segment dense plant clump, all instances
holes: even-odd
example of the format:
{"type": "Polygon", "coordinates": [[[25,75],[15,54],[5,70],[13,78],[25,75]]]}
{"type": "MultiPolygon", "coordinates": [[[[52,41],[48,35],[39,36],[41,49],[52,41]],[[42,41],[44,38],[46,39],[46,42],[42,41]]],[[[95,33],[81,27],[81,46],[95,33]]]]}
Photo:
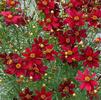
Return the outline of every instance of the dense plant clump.
{"type": "Polygon", "coordinates": [[[101,63],[101,55],[100,50],[101,36],[97,37],[97,33],[101,32],[101,9],[100,0],[1,0],[0,7],[0,64],[1,62],[0,69],[0,85],[1,91],[0,96],[1,100],[82,100],[101,100],[101,92],[100,81],[101,75],[100,76],[101,67],[100,69],[101,63]]]}

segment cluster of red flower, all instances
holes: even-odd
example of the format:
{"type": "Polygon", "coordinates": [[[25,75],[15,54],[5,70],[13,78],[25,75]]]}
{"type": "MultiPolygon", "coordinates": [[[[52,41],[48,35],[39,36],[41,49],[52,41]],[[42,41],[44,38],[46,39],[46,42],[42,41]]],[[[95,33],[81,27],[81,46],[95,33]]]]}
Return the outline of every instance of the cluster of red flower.
{"type": "Polygon", "coordinates": [[[6,4],[7,8],[6,6],[7,10],[0,12],[0,15],[4,17],[4,22],[8,25],[14,24],[19,25],[25,25],[27,22],[25,15],[23,15],[23,11],[22,13],[21,8],[16,8],[16,6],[21,5],[19,4],[21,3],[16,0],[6,0],[6,4]],[[15,9],[15,10],[14,11],[14,9],[15,9]],[[9,10],[9,11],[8,12],[8,10],[9,10]]]}
{"type": "Polygon", "coordinates": [[[5,72],[12,75],[16,75],[17,77],[21,77],[22,75],[26,77],[31,77],[29,78],[34,80],[32,81],[37,81],[42,78],[42,77],[45,73],[48,67],[44,65],[43,64],[43,59],[46,59],[50,61],[55,60],[55,58],[54,58],[57,53],[54,49],[52,44],[50,44],[49,45],[48,40],[43,40],[40,36],[37,40],[35,37],[34,42],[36,42],[32,44],[32,48],[30,49],[31,48],[26,48],[25,52],[22,53],[23,58],[22,56],[21,58],[18,54],[1,54],[0,57],[3,59],[5,66],[6,64],[5,68],[6,66],[5,72]]]}
{"type": "MultiPolygon", "coordinates": [[[[18,77],[22,76],[28,77],[34,81],[36,81],[40,80],[45,73],[48,68],[48,67],[43,64],[43,59],[46,59],[50,61],[54,61],[55,60],[55,56],[57,56],[64,62],[62,63],[66,63],[71,66],[78,66],[78,62],[79,63],[83,64],[81,65],[87,67],[84,71],[85,72],[82,72],[78,70],[77,76],[75,78],[77,81],[81,83],[80,87],[81,91],[82,89],[86,89],[88,94],[91,95],[91,93],[95,94],[94,90],[96,89],[99,84],[95,78],[96,74],[95,73],[91,75],[89,70],[88,68],[99,67],[99,56],[100,52],[98,51],[93,50],[93,48],[89,46],[80,49],[79,48],[77,44],[81,41],[87,37],[87,30],[83,28],[85,25],[89,27],[101,28],[99,27],[101,26],[99,22],[99,21],[101,17],[101,11],[100,7],[96,4],[96,0],[71,0],[66,4],[62,4],[64,10],[61,11],[59,7],[59,0],[38,0],[37,5],[39,10],[43,12],[45,16],[45,18],[41,21],[39,21],[39,23],[42,27],[44,31],[48,31],[58,39],[58,43],[60,48],[60,52],[56,52],[53,45],[48,43],[48,40],[45,40],[41,38],[43,37],[36,38],[35,37],[34,42],[31,47],[32,48],[26,48],[25,52],[20,56],[17,54],[1,54],[0,56],[3,60],[5,65],[5,72],[12,75],[16,75],[18,77]]],[[[46,92],[45,88],[42,88],[41,92],[37,91],[35,92],[36,96],[32,95],[32,93],[29,89],[25,89],[24,91],[20,93],[21,100],[52,100],[52,92],[46,92]]],[[[15,24],[20,25],[24,25],[26,22],[25,18],[23,18],[21,14],[17,15],[9,11],[4,11],[0,13],[4,18],[5,21],[7,25],[15,24]]],[[[58,90],[61,94],[64,98],[64,96],[75,95],[75,92],[72,90],[76,87],[75,86],[70,79],[60,84],[58,90]]],[[[14,0],[7,0],[7,5],[9,9],[16,6],[20,3],[14,0]]]]}
{"type": "Polygon", "coordinates": [[[47,92],[45,87],[42,87],[41,91],[36,90],[35,93],[37,95],[33,95],[33,92],[29,90],[29,88],[24,89],[22,92],[21,91],[19,95],[21,99],[22,100],[52,100],[52,92],[48,91],[50,92],[47,92]]]}
{"type": "MultiPolygon", "coordinates": [[[[96,67],[94,68],[99,67],[99,56],[100,52],[98,51],[94,51],[92,47],[88,46],[84,49],[80,49],[80,51],[78,47],[76,44],[87,37],[86,29],[82,28],[86,25],[90,28],[91,27],[100,28],[101,24],[99,23],[101,16],[101,10],[99,5],[97,5],[95,4],[99,2],[95,0],[71,0],[66,4],[67,3],[62,4],[64,9],[63,11],[60,10],[59,5],[60,0],[53,1],[55,0],[39,0],[38,2],[38,6],[39,10],[43,12],[45,16],[45,18],[41,21],[38,23],[42,26],[43,30],[47,31],[54,35],[56,37],[57,37],[61,50],[58,54],[59,54],[60,58],[63,62],[67,62],[69,65],[76,66],[78,65],[78,62],[82,62],[83,64],[83,66],[91,68],[96,67]],[[60,13],[60,12],[64,15],[59,15],[60,13]],[[69,27],[67,29],[67,31],[65,27],[69,27]]],[[[96,80],[94,78],[96,74],[90,75],[88,68],[87,70],[86,68],[83,74],[81,71],[78,71],[78,73],[75,79],[81,83],[80,88],[81,89],[86,89],[88,93],[89,92],[94,91],[96,85],[97,87],[98,85],[98,84],[96,80]]],[[[62,87],[63,88],[64,88],[63,84],[62,87]]],[[[64,92],[63,95],[65,95],[64,92]]],[[[60,89],[61,90],[61,86],[60,89]]],[[[62,89],[63,90],[65,89],[62,89]]]]}

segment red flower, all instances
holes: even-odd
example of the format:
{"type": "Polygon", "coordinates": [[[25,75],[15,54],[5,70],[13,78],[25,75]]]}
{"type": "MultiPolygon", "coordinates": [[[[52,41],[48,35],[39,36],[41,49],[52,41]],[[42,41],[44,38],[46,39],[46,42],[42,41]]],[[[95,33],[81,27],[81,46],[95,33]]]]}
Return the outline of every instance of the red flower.
{"type": "Polygon", "coordinates": [[[12,12],[8,11],[2,11],[1,14],[4,18],[5,23],[8,25],[13,24],[13,16],[12,12]]]}
{"type": "Polygon", "coordinates": [[[5,67],[6,67],[5,72],[12,75],[16,75],[18,77],[22,76],[20,75],[25,75],[25,71],[24,67],[23,67],[25,63],[24,62],[22,58],[16,54],[14,54],[9,57],[11,58],[8,58],[7,63],[5,67]]]}
{"type": "Polygon", "coordinates": [[[88,22],[89,26],[98,26],[100,18],[101,18],[101,10],[97,9],[98,10],[94,10],[89,14],[88,18],[88,22]]]}
{"type": "Polygon", "coordinates": [[[75,87],[75,85],[70,81],[72,80],[68,80],[60,84],[58,89],[62,96],[62,97],[69,96],[75,94],[73,90],[75,87]]]}
{"type": "Polygon", "coordinates": [[[38,9],[43,11],[46,15],[53,11],[54,7],[55,9],[55,4],[54,0],[39,0],[37,4],[38,5],[38,9]]]}
{"type": "Polygon", "coordinates": [[[62,46],[62,49],[64,50],[62,50],[60,58],[61,58],[63,62],[74,63],[72,62],[79,61],[79,58],[78,47],[74,47],[74,48],[62,46]]]}
{"type": "MultiPolygon", "coordinates": [[[[91,1],[85,0],[70,0],[70,3],[72,3],[73,7],[77,8],[78,7],[79,8],[85,5],[89,5],[87,4],[91,3],[91,1]]],[[[93,1],[94,1],[95,0],[93,0],[93,1]]]]}
{"type": "Polygon", "coordinates": [[[57,55],[57,52],[54,50],[53,45],[48,43],[48,40],[45,40],[40,37],[37,39],[35,37],[34,42],[36,43],[31,46],[33,47],[37,46],[37,48],[38,48],[42,51],[43,55],[43,58],[46,58],[48,60],[55,60],[55,57],[53,56],[57,55]]]}
{"type": "Polygon", "coordinates": [[[80,89],[87,89],[85,90],[90,91],[94,90],[94,87],[98,85],[97,81],[93,79],[95,78],[94,77],[97,75],[94,73],[91,75],[89,70],[88,69],[84,69],[86,70],[82,73],[81,71],[78,71],[77,76],[76,75],[75,79],[82,84],[80,84],[80,89]]]}
{"type": "Polygon", "coordinates": [[[80,59],[84,61],[83,64],[84,66],[88,66],[92,68],[93,67],[99,67],[99,53],[101,52],[98,51],[94,52],[92,48],[88,46],[83,52],[83,56],[82,54],[80,59]]]}
{"type": "Polygon", "coordinates": [[[56,29],[60,27],[59,18],[58,18],[54,16],[45,16],[47,17],[43,20],[45,21],[40,22],[40,24],[43,28],[43,30],[48,31],[50,31],[56,29]]]}
{"type": "Polygon", "coordinates": [[[34,42],[36,43],[32,44],[33,47],[38,46],[40,50],[41,49],[44,49],[45,46],[49,45],[48,42],[49,41],[41,38],[43,37],[38,37],[40,38],[34,38],[34,42]]]}
{"type": "Polygon", "coordinates": [[[18,3],[19,5],[19,2],[15,0],[6,0],[7,6],[11,7],[15,7],[18,3]]]}
{"type": "Polygon", "coordinates": [[[70,34],[73,39],[75,43],[76,41],[79,42],[83,39],[87,37],[86,32],[86,30],[84,29],[80,30],[75,29],[69,30],[67,31],[69,36],[70,34]]]}
{"type": "Polygon", "coordinates": [[[14,24],[21,25],[25,25],[26,24],[25,20],[22,16],[18,15],[13,15],[13,13],[9,11],[2,11],[1,14],[4,18],[5,23],[8,25],[14,24]]]}
{"type": "Polygon", "coordinates": [[[72,2],[73,7],[81,7],[83,4],[84,0],[70,0],[71,4],[72,2]]]}
{"type": "Polygon", "coordinates": [[[25,25],[27,22],[26,18],[22,17],[24,16],[19,15],[15,15],[13,18],[13,24],[20,25],[25,25]]]}
{"type": "Polygon", "coordinates": [[[73,38],[70,34],[69,36],[69,32],[65,32],[65,33],[58,34],[57,38],[58,36],[58,40],[60,45],[69,46],[73,45],[75,42],[75,38],[73,38]]]}
{"type": "Polygon", "coordinates": [[[98,38],[94,39],[94,42],[97,43],[101,43],[101,38],[100,37],[96,37],[98,38]]]}
{"type": "Polygon", "coordinates": [[[32,47],[32,49],[28,48],[26,48],[25,52],[21,54],[25,57],[26,61],[32,61],[37,64],[40,65],[42,61],[41,62],[42,57],[42,53],[41,50],[36,47],[32,47]]]}
{"type": "Polygon", "coordinates": [[[68,31],[62,34],[59,34],[58,36],[59,42],[61,45],[65,45],[65,46],[69,45],[73,45],[77,42],[75,41],[79,42],[83,39],[86,38],[86,30],[83,30],[85,29],[78,31],[80,30],[74,29],[70,30],[68,30],[68,31]]]}
{"type": "Polygon", "coordinates": [[[34,97],[32,94],[34,93],[28,89],[30,88],[27,88],[25,89],[21,92],[19,94],[20,100],[33,100],[33,96],[34,97]]]}
{"type": "Polygon", "coordinates": [[[41,91],[35,91],[36,95],[35,95],[33,100],[52,100],[52,92],[47,92],[45,88],[46,87],[42,87],[41,91]]]}
{"type": "Polygon", "coordinates": [[[67,17],[64,21],[65,24],[67,24],[72,28],[78,26],[83,26],[84,25],[84,21],[83,14],[82,12],[79,12],[73,9],[68,9],[70,10],[67,10],[68,15],[69,13],[69,17],[67,17]]]}
{"type": "Polygon", "coordinates": [[[33,61],[31,61],[27,62],[27,63],[24,67],[26,70],[26,75],[28,78],[29,76],[31,80],[32,79],[33,81],[37,81],[40,80],[45,73],[48,67],[41,64],[40,65],[36,65],[33,61]]]}
{"type": "Polygon", "coordinates": [[[44,57],[45,58],[48,60],[55,60],[55,57],[53,56],[57,55],[57,52],[53,49],[53,45],[49,44],[51,45],[46,46],[43,51],[44,57]]]}

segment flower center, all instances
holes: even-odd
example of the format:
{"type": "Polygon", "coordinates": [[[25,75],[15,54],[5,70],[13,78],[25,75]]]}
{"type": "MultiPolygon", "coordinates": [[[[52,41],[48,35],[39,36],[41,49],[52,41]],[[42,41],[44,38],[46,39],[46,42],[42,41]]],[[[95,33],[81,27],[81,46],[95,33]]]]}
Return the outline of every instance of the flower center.
{"type": "Polygon", "coordinates": [[[41,99],[45,100],[46,96],[47,95],[41,95],[41,99]]]}
{"type": "Polygon", "coordinates": [[[78,21],[80,19],[79,16],[75,16],[74,19],[76,21],[78,21]]]}
{"type": "Polygon", "coordinates": [[[7,62],[8,65],[12,64],[12,62],[13,62],[10,58],[7,62]]]}
{"type": "Polygon", "coordinates": [[[63,90],[63,92],[68,92],[69,90],[68,86],[67,88],[66,86],[63,90]]]}
{"type": "Polygon", "coordinates": [[[71,58],[73,59],[71,60],[75,62],[77,60],[75,58],[71,58]]]}
{"type": "Polygon", "coordinates": [[[70,43],[70,39],[68,38],[66,38],[66,42],[69,43],[70,43]]]}
{"type": "Polygon", "coordinates": [[[90,55],[87,59],[88,61],[92,61],[93,59],[90,55]]]}
{"type": "Polygon", "coordinates": [[[41,2],[43,3],[42,4],[46,6],[46,5],[49,3],[45,0],[41,2]]]}
{"type": "Polygon", "coordinates": [[[65,51],[65,55],[72,55],[74,53],[70,50],[69,49],[66,53],[65,51]]]}
{"type": "Polygon", "coordinates": [[[46,20],[49,24],[51,21],[51,19],[49,18],[46,20]]]}
{"type": "Polygon", "coordinates": [[[28,94],[24,97],[26,97],[26,99],[30,100],[32,98],[30,94],[28,94]]]}
{"type": "Polygon", "coordinates": [[[7,17],[8,19],[12,19],[13,17],[10,13],[7,17]]]}
{"type": "Polygon", "coordinates": [[[31,58],[35,58],[35,54],[33,53],[31,53],[30,56],[31,58]]]}
{"type": "Polygon", "coordinates": [[[92,18],[93,20],[97,20],[99,18],[95,15],[93,15],[92,18]]]}
{"type": "Polygon", "coordinates": [[[79,36],[80,33],[77,31],[74,33],[76,36],[79,36]]]}
{"type": "Polygon", "coordinates": [[[17,63],[19,64],[16,64],[16,68],[19,69],[21,68],[21,64],[17,63]]]}
{"type": "Polygon", "coordinates": [[[54,12],[52,9],[51,11],[52,15],[54,12]]]}
{"type": "Polygon", "coordinates": [[[42,49],[44,46],[44,44],[39,44],[42,49]]]}
{"type": "Polygon", "coordinates": [[[89,82],[91,80],[89,76],[86,76],[85,79],[85,81],[89,82]]]}
{"type": "Polygon", "coordinates": [[[39,69],[36,67],[34,67],[33,70],[37,73],[39,73],[39,69]]]}
{"type": "Polygon", "coordinates": [[[45,53],[43,54],[50,53],[52,52],[52,49],[48,49],[42,53],[45,53]]]}
{"type": "Polygon", "coordinates": [[[15,5],[15,1],[11,1],[10,3],[12,6],[15,5]]]}

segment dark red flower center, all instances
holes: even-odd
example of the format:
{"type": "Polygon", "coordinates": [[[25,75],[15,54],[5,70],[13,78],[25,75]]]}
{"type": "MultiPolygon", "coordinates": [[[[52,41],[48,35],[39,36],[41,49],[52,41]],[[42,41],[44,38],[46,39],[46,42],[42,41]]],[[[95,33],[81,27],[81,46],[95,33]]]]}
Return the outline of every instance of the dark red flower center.
{"type": "Polygon", "coordinates": [[[92,61],[93,59],[90,55],[87,59],[88,61],[92,61]]]}
{"type": "Polygon", "coordinates": [[[9,65],[12,64],[13,61],[10,59],[8,60],[7,61],[8,66],[9,65]]]}
{"type": "Polygon", "coordinates": [[[8,19],[12,19],[13,17],[10,13],[7,17],[8,19]]]}
{"type": "Polygon", "coordinates": [[[70,43],[70,39],[68,38],[66,38],[66,42],[69,43],[70,43]]]}
{"type": "Polygon", "coordinates": [[[35,53],[31,53],[30,56],[31,58],[35,58],[35,53]]]}
{"type": "Polygon", "coordinates": [[[88,82],[92,79],[88,76],[86,76],[85,79],[86,82],[88,82]]]}
{"type": "Polygon", "coordinates": [[[16,68],[19,69],[21,68],[21,64],[17,63],[19,64],[16,64],[16,68]]]}
{"type": "Polygon", "coordinates": [[[46,95],[42,94],[44,95],[41,95],[41,99],[45,100],[46,99],[46,95]]]}
{"type": "Polygon", "coordinates": [[[91,18],[94,20],[97,20],[99,18],[95,15],[94,14],[91,18]]]}
{"type": "Polygon", "coordinates": [[[79,16],[75,16],[74,19],[76,21],[78,21],[80,19],[79,16]]]}

